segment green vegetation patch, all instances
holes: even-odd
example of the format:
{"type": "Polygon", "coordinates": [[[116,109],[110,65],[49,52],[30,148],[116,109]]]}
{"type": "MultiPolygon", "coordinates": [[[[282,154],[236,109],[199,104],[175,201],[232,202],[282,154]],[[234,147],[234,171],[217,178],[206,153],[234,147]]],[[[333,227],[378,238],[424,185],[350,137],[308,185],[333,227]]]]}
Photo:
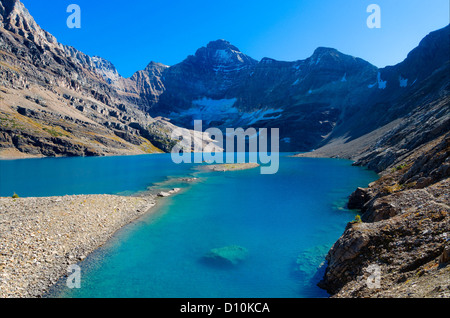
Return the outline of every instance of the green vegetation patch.
{"type": "Polygon", "coordinates": [[[392,168],[392,172],[398,171],[402,170],[406,168],[409,168],[409,164],[404,164],[400,165],[394,168],[392,168]]]}
{"type": "Polygon", "coordinates": [[[353,224],[362,223],[362,220],[360,215],[356,215],[354,220],[349,223],[353,224]]]}
{"type": "Polygon", "coordinates": [[[20,125],[12,118],[11,118],[6,114],[2,115],[0,115],[0,127],[4,128],[21,129],[24,127],[20,125]]]}
{"type": "Polygon", "coordinates": [[[66,135],[65,134],[52,128],[43,128],[44,132],[45,131],[54,137],[58,137],[66,135]]]}

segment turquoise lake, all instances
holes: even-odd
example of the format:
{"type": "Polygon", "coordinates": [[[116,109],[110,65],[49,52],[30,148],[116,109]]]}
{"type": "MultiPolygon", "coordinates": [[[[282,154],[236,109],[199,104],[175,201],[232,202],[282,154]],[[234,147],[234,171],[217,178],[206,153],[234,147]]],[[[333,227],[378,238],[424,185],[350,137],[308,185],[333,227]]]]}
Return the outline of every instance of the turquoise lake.
{"type": "Polygon", "coordinates": [[[203,172],[195,170],[193,164],[173,164],[168,154],[123,157],[79,158],[51,158],[0,161],[0,196],[11,196],[15,191],[20,197],[77,194],[113,194],[132,195],[148,188],[183,187],[183,191],[175,196],[159,200],[158,206],[149,214],[123,228],[106,244],[79,263],[82,271],[81,289],[67,289],[64,278],[54,287],[47,297],[151,297],[200,298],[208,297],[233,298],[271,298],[328,297],[327,293],[316,286],[322,275],[324,258],[329,249],[343,232],[347,223],[355,218],[355,212],[344,209],[348,195],[359,186],[365,186],[377,178],[376,174],[363,168],[351,166],[351,161],[338,159],[296,158],[281,153],[279,173],[272,175],[261,175],[259,169],[229,172],[203,172]],[[206,262],[204,256],[209,250],[232,245],[242,246],[248,250],[248,257],[237,266],[220,266],[206,262]],[[199,179],[191,183],[183,183],[176,178],[194,176],[199,179]]]}

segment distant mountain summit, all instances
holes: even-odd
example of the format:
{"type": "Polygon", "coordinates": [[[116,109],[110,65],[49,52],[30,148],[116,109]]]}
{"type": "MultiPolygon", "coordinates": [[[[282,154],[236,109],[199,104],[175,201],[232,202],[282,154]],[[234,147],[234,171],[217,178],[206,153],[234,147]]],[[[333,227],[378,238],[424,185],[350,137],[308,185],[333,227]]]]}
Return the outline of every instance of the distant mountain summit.
{"type": "Polygon", "coordinates": [[[192,127],[194,119],[205,119],[205,125],[215,125],[222,128],[235,126],[280,127],[285,136],[283,143],[284,149],[308,149],[319,142],[330,133],[338,120],[344,106],[352,107],[353,102],[345,101],[348,90],[358,94],[362,91],[368,91],[368,85],[377,79],[377,68],[364,60],[352,57],[330,48],[318,48],[309,59],[290,62],[285,62],[267,58],[258,61],[241,52],[237,47],[224,40],[217,40],[209,43],[178,64],[159,70],[155,75],[153,70],[144,70],[136,73],[130,80],[139,82],[138,87],[144,88],[147,93],[138,92],[140,98],[138,105],[153,116],[160,115],[170,118],[173,122],[184,127],[192,127]]]}
{"type": "Polygon", "coordinates": [[[217,39],[219,40],[209,42],[206,47],[207,49],[215,51],[220,50],[229,50],[240,53],[240,50],[235,46],[230,43],[230,42],[223,39],[217,39]]]}
{"type": "MultiPolygon", "coordinates": [[[[447,63],[450,58],[450,24],[449,26],[433,32],[420,41],[419,45],[409,53],[404,61],[396,65],[386,67],[381,71],[381,75],[388,81],[392,83],[398,82],[400,84],[399,76],[403,79],[404,84],[412,85],[424,79],[429,76],[435,71],[447,63]]],[[[391,87],[395,87],[397,85],[391,85],[391,87]]]]}
{"type": "MultiPolygon", "coordinates": [[[[150,94],[140,94],[139,106],[154,116],[163,114],[178,125],[191,128],[194,119],[204,119],[207,125],[222,127],[234,126],[253,127],[280,127],[283,137],[282,150],[309,150],[338,137],[356,138],[405,115],[413,109],[415,104],[405,101],[418,89],[433,82],[439,83],[439,78],[427,78],[448,63],[450,54],[449,43],[449,26],[428,35],[408,56],[402,63],[380,69],[362,59],[344,54],[333,48],[318,47],[308,59],[288,62],[267,58],[257,61],[246,55],[228,41],[220,40],[210,42],[180,63],[162,70],[157,75],[158,90],[152,89],[150,94]]],[[[148,73],[145,78],[141,76],[140,87],[155,87],[154,76],[148,73]]]]}
{"type": "Polygon", "coordinates": [[[42,45],[47,44],[47,48],[50,49],[53,45],[57,45],[57,41],[55,37],[46,31],[42,30],[22,3],[17,0],[2,0],[0,3],[0,26],[9,31],[24,37],[28,40],[35,42],[37,44],[42,45]]]}
{"type": "Polygon", "coordinates": [[[206,47],[199,48],[193,57],[189,57],[185,62],[195,63],[210,69],[215,72],[232,72],[241,70],[244,67],[257,64],[257,61],[244,54],[235,46],[225,40],[217,40],[208,43],[206,47]]]}

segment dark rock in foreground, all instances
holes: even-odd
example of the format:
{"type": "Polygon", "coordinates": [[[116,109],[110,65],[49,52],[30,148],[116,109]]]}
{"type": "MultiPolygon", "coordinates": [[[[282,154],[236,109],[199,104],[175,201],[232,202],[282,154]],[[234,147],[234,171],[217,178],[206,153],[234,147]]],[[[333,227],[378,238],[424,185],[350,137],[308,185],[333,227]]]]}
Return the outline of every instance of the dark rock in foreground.
{"type": "Polygon", "coordinates": [[[446,167],[450,159],[450,133],[411,153],[402,161],[385,171],[380,179],[370,185],[369,189],[358,189],[351,195],[349,205],[362,209],[362,223],[349,223],[344,233],[330,250],[327,256],[328,265],[324,278],[318,285],[337,297],[450,297],[449,237],[450,229],[450,198],[449,194],[450,182],[446,167]],[[372,285],[376,276],[379,284],[372,285]],[[418,181],[426,178],[426,183],[418,181]]]}
{"type": "Polygon", "coordinates": [[[348,202],[347,207],[350,209],[357,209],[361,210],[364,206],[371,198],[371,194],[369,189],[359,188],[357,188],[357,190],[351,194],[348,202]]]}

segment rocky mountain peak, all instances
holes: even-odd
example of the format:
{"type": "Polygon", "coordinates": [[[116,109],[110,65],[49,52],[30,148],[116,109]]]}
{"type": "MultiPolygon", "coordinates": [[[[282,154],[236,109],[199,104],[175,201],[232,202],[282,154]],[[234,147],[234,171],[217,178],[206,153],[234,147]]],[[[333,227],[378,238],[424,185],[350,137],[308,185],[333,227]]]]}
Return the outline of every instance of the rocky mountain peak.
{"type": "Polygon", "coordinates": [[[24,27],[28,28],[33,27],[35,23],[34,20],[31,16],[28,11],[20,1],[16,0],[0,0],[0,17],[3,23],[3,27],[8,29],[12,28],[13,29],[17,29],[21,27],[24,27]]]}
{"type": "Polygon", "coordinates": [[[34,19],[22,3],[18,0],[0,0],[0,26],[9,31],[24,37],[40,45],[47,44],[57,45],[57,39],[49,33],[41,29],[34,19]]]}
{"type": "Polygon", "coordinates": [[[158,62],[152,61],[146,66],[145,71],[149,71],[158,70],[160,71],[165,69],[170,67],[166,65],[158,62]]]}
{"type": "Polygon", "coordinates": [[[214,70],[218,71],[224,68],[238,68],[245,65],[253,65],[258,62],[243,53],[235,46],[225,40],[221,39],[215,41],[209,42],[206,47],[203,47],[197,50],[195,57],[198,63],[205,64],[211,66],[214,70]]]}
{"type": "Polygon", "coordinates": [[[228,49],[233,51],[240,52],[240,51],[237,47],[233,45],[229,42],[223,39],[219,39],[219,40],[209,42],[207,45],[207,48],[213,50],[228,50],[228,49]]]}
{"type": "Polygon", "coordinates": [[[18,29],[22,27],[27,30],[36,26],[36,24],[26,8],[20,1],[16,0],[0,0],[0,15],[3,21],[4,27],[8,29],[18,29]]]}
{"type": "Polygon", "coordinates": [[[330,63],[334,63],[340,60],[346,59],[345,58],[345,54],[344,54],[333,48],[323,47],[318,47],[310,58],[310,63],[320,64],[318,63],[325,64],[323,63],[327,61],[330,63]]]}
{"type": "Polygon", "coordinates": [[[0,16],[3,18],[7,18],[9,15],[15,8],[20,2],[16,0],[3,0],[1,1],[0,2],[0,16]]]}
{"type": "Polygon", "coordinates": [[[323,47],[319,47],[314,51],[313,56],[320,56],[334,54],[339,54],[339,51],[333,48],[323,47]]]}
{"type": "Polygon", "coordinates": [[[91,59],[97,72],[100,73],[107,83],[112,84],[118,81],[121,77],[114,65],[109,61],[105,59],[98,56],[92,56],[91,59]]]}
{"type": "Polygon", "coordinates": [[[334,73],[334,76],[339,76],[343,77],[343,81],[345,81],[344,73],[347,76],[365,73],[364,77],[372,77],[377,68],[368,62],[350,55],[345,54],[333,48],[325,47],[318,47],[311,56],[306,60],[308,65],[313,68],[322,70],[329,74],[334,73]]]}
{"type": "Polygon", "coordinates": [[[445,62],[449,60],[450,52],[450,24],[445,27],[432,32],[422,39],[418,46],[410,52],[405,60],[399,64],[400,72],[405,76],[409,76],[411,81],[418,79],[422,79],[428,76],[437,68],[445,64],[445,62]]]}

